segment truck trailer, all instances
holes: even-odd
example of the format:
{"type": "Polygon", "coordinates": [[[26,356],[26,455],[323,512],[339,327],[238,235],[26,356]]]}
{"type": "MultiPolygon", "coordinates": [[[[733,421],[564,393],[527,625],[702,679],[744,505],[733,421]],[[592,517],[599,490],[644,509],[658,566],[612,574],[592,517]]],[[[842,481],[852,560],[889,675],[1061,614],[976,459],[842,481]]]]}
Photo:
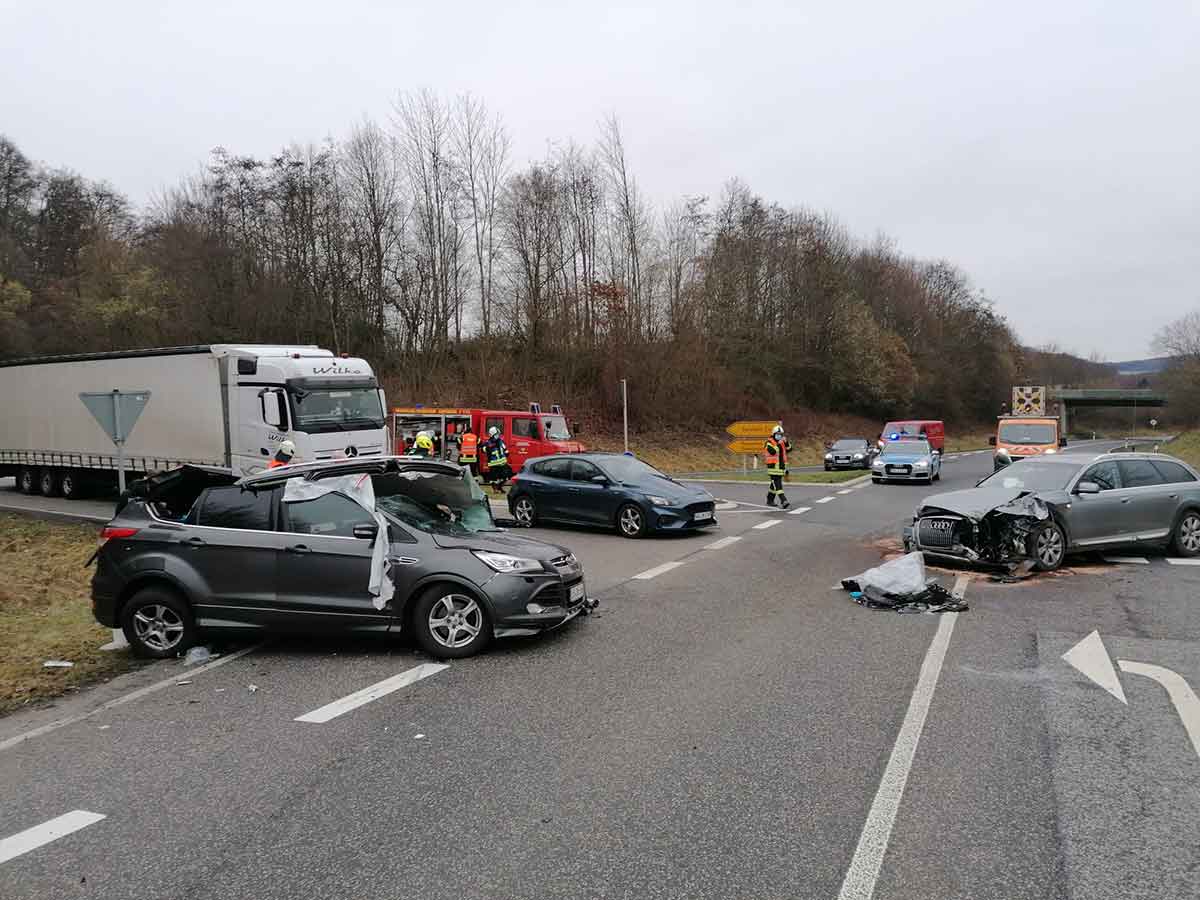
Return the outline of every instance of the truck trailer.
{"type": "Polygon", "coordinates": [[[0,361],[0,477],[15,476],[20,491],[75,498],[92,488],[115,486],[119,458],[113,441],[81,401],[81,393],[148,392],[149,399],[122,447],[126,477],[152,473],[187,463],[227,468],[239,476],[266,469],[281,442],[291,440],[296,448],[292,463],[386,453],[388,441],[385,398],[368,363],[313,346],[216,344],[0,361]]]}

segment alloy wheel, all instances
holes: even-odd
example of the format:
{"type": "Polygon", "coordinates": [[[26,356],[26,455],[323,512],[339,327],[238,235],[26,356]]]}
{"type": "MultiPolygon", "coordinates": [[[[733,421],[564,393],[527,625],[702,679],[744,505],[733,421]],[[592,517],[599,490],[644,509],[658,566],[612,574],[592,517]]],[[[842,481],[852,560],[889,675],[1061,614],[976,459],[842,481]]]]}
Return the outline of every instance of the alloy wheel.
{"type": "Polygon", "coordinates": [[[149,648],[156,651],[168,651],[178,645],[182,639],[185,629],[184,623],[178,613],[163,604],[151,604],[138,609],[132,617],[132,621],[136,637],[149,648]]]}
{"type": "Polygon", "coordinates": [[[1052,526],[1042,529],[1037,535],[1035,552],[1039,562],[1048,568],[1054,568],[1059,564],[1063,555],[1063,536],[1057,527],[1052,526]]]}
{"type": "Polygon", "coordinates": [[[1200,516],[1189,514],[1181,521],[1179,528],[1179,541],[1188,552],[1200,553],[1200,516]]]}
{"type": "Polygon", "coordinates": [[[460,649],[468,645],[477,638],[484,626],[484,616],[482,610],[473,598],[460,594],[449,594],[436,601],[430,610],[428,624],[430,633],[437,643],[449,649],[460,649]]]}
{"type": "Polygon", "coordinates": [[[635,506],[627,506],[621,510],[619,517],[619,525],[623,533],[630,536],[634,536],[640,533],[642,526],[642,514],[635,506]]]}
{"type": "Polygon", "coordinates": [[[527,527],[532,527],[534,516],[534,509],[532,501],[526,497],[522,497],[516,501],[513,512],[514,517],[518,524],[527,527]]]}

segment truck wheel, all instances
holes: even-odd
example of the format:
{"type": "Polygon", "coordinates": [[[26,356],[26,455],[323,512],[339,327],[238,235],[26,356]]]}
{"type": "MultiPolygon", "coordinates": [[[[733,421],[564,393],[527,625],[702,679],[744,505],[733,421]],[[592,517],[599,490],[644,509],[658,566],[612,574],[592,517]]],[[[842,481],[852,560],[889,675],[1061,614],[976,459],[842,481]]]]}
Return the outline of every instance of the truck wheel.
{"type": "Polygon", "coordinates": [[[58,495],[60,488],[60,477],[58,471],[52,468],[43,468],[40,473],[38,481],[39,492],[46,497],[53,497],[58,495]]]}
{"type": "Polygon", "coordinates": [[[188,649],[195,640],[196,628],[190,608],[177,594],[165,588],[147,587],[137,592],[122,610],[120,619],[124,633],[136,655],[159,659],[172,657],[188,649]]]}
{"type": "Polygon", "coordinates": [[[60,490],[62,495],[65,499],[72,500],[81,498],[84,492],[83,485],[77,473],[73,470],[65,470],[62,474],[60,480],[60,490]]]}
{"type": "Polygon", "coordinates": [[[22,468],[18,474],[16,482],[18,488],[22,493],[29,494],[33,494],[37,492],[38,484],[38,479],[36,470],[29,468],[22,468]]]}

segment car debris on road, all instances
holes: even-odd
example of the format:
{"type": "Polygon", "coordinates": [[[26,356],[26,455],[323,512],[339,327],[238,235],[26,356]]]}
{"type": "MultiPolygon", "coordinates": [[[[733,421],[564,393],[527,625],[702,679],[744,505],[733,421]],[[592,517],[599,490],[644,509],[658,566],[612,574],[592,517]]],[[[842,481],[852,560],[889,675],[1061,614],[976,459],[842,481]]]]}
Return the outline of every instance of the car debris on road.
{"type": "Polygon", "coordinates": [[[872,609],[887,609],[901,613],[932,613],[965,611],[970,608],[967,603],[944,589],[935,578],[927,577],[922,553],[912,552],[842,581],[842,586],[857,603],[872,609]]]}

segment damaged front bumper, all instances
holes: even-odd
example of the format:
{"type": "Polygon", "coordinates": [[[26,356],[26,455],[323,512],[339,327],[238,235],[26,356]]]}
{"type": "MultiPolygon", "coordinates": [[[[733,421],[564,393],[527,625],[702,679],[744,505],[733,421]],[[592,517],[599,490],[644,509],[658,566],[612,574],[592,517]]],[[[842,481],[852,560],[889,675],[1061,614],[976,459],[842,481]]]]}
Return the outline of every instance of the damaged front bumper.
{"type": "Polygon", "coordinates": [[[1032,557],[1033,536],[1043,522],[1050,517],[1049,506],[1031,493],[979,515],[969,515],[935,507],[922,507],[914,517],[913,523],[902,531],[906,551],[920,551],[926,555],[965,562],[974,565],[987,565],[1008,568],[1028,562],[1032,557]]]}

